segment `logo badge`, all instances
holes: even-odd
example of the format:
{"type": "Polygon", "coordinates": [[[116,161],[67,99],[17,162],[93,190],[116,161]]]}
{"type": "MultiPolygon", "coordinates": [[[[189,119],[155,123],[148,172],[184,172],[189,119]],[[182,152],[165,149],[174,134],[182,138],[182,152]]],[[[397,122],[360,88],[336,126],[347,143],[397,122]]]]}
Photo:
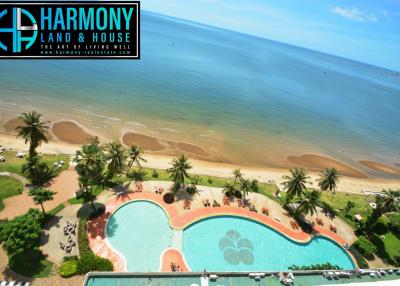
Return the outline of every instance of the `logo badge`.
{"type": "Polygon", "coordinates": [[[140,1],[103,1],[99,2],[77,1],[16,2],[12,1],[0,2],[0,59],[41,58],[63,59],[67,58],[88,59],[140,59],[140,1]]]}

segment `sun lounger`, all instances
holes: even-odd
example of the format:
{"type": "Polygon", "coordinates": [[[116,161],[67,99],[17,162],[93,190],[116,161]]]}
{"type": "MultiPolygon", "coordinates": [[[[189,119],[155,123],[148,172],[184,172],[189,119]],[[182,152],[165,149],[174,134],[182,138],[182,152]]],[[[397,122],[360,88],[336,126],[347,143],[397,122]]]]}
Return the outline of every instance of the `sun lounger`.
{"type": "Polygon", "coordinates": [[[8,281],[2,281],[0,284],[0,286],[6,286],[7,282],[8,281]]]}
{"type": "Polygon", "coordinates": [[[25,285],[23,286],[30,286],[30,282],[25,282],[25,285]]]}
{"type": "Polygon", "coordinates": [[[220,205],[215,199],[212,206],[215,207],[220,207],[220,205]]]}
{"type": "Polygon", "coordinates": [[[6,286],[14,286],[16,282],[17,281],[13,281],[9,282],[10,283],[6,286]]]}
{"type": "Polygon", "coordinates": [[[269,214],[269,209],[264,207],[262,209],[262,213],[268,216],[269,214]]]}
{"type": "Polygon", "coordinates": [[[208,286],[209,284],[209,278],[204,276],[201,276],[201,286],[208,286]]]}
{"type": "Polygon", "coordinates": [[[18,286],[22,286],[22,282],[19,282],[15,285],[18,286]]]}
{"type": "Polygon", "coordinates": [[[210,201],[207,199],[202,201],[204,202],[203,203],[204,207],[210,207],[211,205],[210,201]]]}
{"type": "Polygon", "coordinates": [[[274,219],[279,222],[281,221],[279,217],[275,217],[274,219]]]}
{"type": "Polygon", "coordinates": [[[163,193],[164,189],[165,188],[161,187],[158,189],[158,194],[161,195],[163,193]]]}

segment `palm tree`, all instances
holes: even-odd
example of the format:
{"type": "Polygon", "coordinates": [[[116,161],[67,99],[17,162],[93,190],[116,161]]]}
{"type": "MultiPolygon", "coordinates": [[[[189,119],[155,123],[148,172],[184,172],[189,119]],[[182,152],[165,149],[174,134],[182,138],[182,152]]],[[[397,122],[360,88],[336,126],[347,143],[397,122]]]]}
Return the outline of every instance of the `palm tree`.
{"type": "Polygon", "coordinates": [[[42,122],[41,119],[42,115],[34,111],[30,113],[23,113],[19,118],[23,121],[23,125],[17,127],[16,129],[18,133],[17,137],[21,137],[25,139],[25,144],[29,142],[30,145],[29,150],[29,156],[32,157],[36,154],[36,148],[43,142],[48,143],[47,133],[49,128],[48,122],[42,122]]]}
{"type": "Polygon", "coordinates": [[[44,202],[49,201],[54,199],[55,192],[46,189],[42,189],[38,188],[40,189],[32,189],[29,191],[29,195],[33,197],[34,202],[39,205],[40,204],[44,215],[46,214],[45,211],[43,204],[44,202]]]}
{"type": "Polygon", "coordinates": [[[355,203],[352,201],[348,201],[344,209],[345,214],[348,215],[351,209],[355,207],[355,203]]]}
{"type": "Polygon", "coordinates": [[[240,169],[238,168],[239,169],[235,169],[233,172],[234,177],[235,179],[233,185],[235,185],[236,184],[238,180],[240,180],[243,176],[240,169]]]}
{"type": "Polygon", "coordinates": [[[388,190],[383,190],[382,195],[377,197],[377,210],[381,216],[382,215],[391,212],[400,212],[400,190],[395,191],[390,189],[388,190]]]}
{"type": "Polygon", "coordinates": [[[226,196],[231,197],[236,193],[236,189],[234,185],[235,184],[229,183],[231,182],[226,182],[222,191],[226,196]]]}
{"type": "Polygon", "coordinates": [[[91,204],[94,210],[94,198],[92,190],[94,184],[99,184],[103,183],[103,174],[106,161],[106,158],[100,145],[97,137],[91,140],[90,144],[84,145],[81,148],[81,150],[76,151],[74,162],[77,164],[75,168],[79,176],[79,181],[83,188],[87,191],[89,191],[91,204]]]}
{"type": "Polygon", "coordinates": [[[339,173],[336,168],[332,167],[334,168],[328,168],[323,171],[320,173],[320,177],[317,181],[319,186],[322,191],[326,191],[328,190],[331,192],[335,193],[340,176],[339,173]]]}
{"type": "Polygon", "coordinates": [[[250,188],[252,192],[258,193],[259,189],[258,182],[256,179],[254,179],[250,181],[250,188]]]}
{"type": "Polygon", "coordinates": [[[253,191],[252,186],[252,182],[248,179],[243,179],[243,177],[240,181],[240,189],[239,189],[242,195],[243,200],[246,201],[246,197],[249,193],[249,192],[253,191]]]}
{"type": "Polygon", "coordinates": [[[28,156],[27,161],[22,166],[22,172],[25,176],[27,178],[31,181],[32,184],[37,185],[41,185],[47,174],[49,174],[49,169],[47,164],[43,162],[41,162],[39,157],[36,155],[32,156],[28,156]]]}
{"type": "Polygon", "coordinates": [[[109,162],[107,167],[108,171],[109,178],[113,178],[116,174],[121,174],[123,171],[125,167],[126,158],[125,151],[121,143],[116,142],[112,142],[112,143],[107,144],[105,149],[107,153],[106,157],[108,161],[109,162]]]}
{"type": "Polygon", "coordinates": [[[135,162],[140,169],[141,167],[141,162],[147,162],[147,160],[142,157],[142,155],[144,152],[142,148],[138,145],[132,145],[129,150],[129,160],[130,158],[127,168],[126,174],[128,177],[129,172],[135,162]]]}
{"type": "Polygon", "coordinates": [[[189,178],[187,171],[192,168],[192,167],[186,156],[187,155],[180,155],[182,156],[178,157],[172,161],[172,167],[167,170],[168,173],[170,173],[170,177],[174,182],[176,187],[181,188],[184,186],[185,178],[189,178]]]}
{"type": "Polygon", "coordinates": [[[296,214],[299,215],[299,214],[308,215],[308,214],[312,215],[317,212],[317,205],[318,205],[321,193],[316,190],[314,190],[310,192],[308,191],[304,192],[303,196],[299,201],[299,205],[296,210],[296,214]]]}
{"type": "Polygon", "coordinates": [[[290,170],[290,176],[286,175],[282,177],[285,181],[282,183],[287,192],[287,201],[291,200],[293,197],[298,196],[300,197],[304,192],[306,189],[305,183],[306,185],[308,178],[309,180],[309,176],[307,176],[307,172],[304,168],[294,167],[296,168],[290,170]]]}

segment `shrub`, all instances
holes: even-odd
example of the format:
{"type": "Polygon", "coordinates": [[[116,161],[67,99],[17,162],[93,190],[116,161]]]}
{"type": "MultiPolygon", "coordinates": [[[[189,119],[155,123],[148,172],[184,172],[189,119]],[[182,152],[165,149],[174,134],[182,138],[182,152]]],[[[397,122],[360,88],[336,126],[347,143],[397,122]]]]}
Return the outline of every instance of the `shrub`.
{"type": "Polygon", "coordinates": [[[392,231],[398,234],[400,233],[400,213],[393,213],[388,216],[389,222],[389,226],[392,231]]]}
{"type": "Polygon", "coordinates": [[[77,270],[79,274],[85,274],[92,271],[113,271],[113,266],[111,262],[107,259],[102,258],[97,256],[92,253],[88,253],[84,255],[77,262],[77,270]]]}
{"type": "Polygon", "coordinates": [[[39,260],[43,258],[43,254],[38,250],[40,249],[36,249],[32,250],[25,250],[21,252],[13,254],[9,256],[9,265],[11,269],[22,268],[30,268],[39,260]]]}
{"type": "Polygon", "coordinates": [[[175,198],[173,194],[171,193],[165,193],[163,197],[164,202],[168,204],[172,204],[173,203],[175,198]]]}
{"type": "Polygon", "coordinates": [[[83,219],[92,219],[98,216],[99,216],[105,212],[105,205],[100,203],[95,202],[93,205],[94,205],[94,209],[91,203],[84,204],[78,211],[77,214],[78,218],[83,219]]]}
{"type": "Polygon", "coordinates": [[[69,256],[64,256],[63,258],[63,262],[74,260],[77,260],[78,258],[78,256],[76,255],[71,255],[69,256]]]}
{"type": "Polygon", "coordinates": [[[364,236],[360,236],[354,244],[353,243],[354,246],[360,253],[361,254],[368,259],[371,259],[373,256],[374,252],[378,251],[377,250],[375,245],[371,242],[364,236]]]}
{"type": "Polygon", "coordinates": [[[212,185],[211,184],[213,183],[213,179],[210,177],[208,177],[207,180],[208,184],[212,185]]]}
{"type": "Polygon", "coordinates": [[[378,234],[384,234],[388,232],[389,228],[389,219],[384,216],[380,216],[373,228],[373,231],[378,234]]]}
{"type": "Polygon", "coordinates": [[[153,179],[154,178],[158,178],[159,176],[159,174],[157,170],[155,169],[153,169],[152,174],[153,179]]]}
{"type": "Polygon", "coordinates": [[[77,260],[69,260],[62,263],[59,270],[60,276],[65,278],[73,276],[77,274],[78,273],[77,260]]]}
{"type": "Polygon", "coordinates": [[[43,214],[39,210],[35,209],[31,209],[25,214],[17,217],[12,220],[8,221],[4,221],[0,226],[0,239],[3,243],[3,246],[7,252],[10,256],[14,254],[23,252],[30,249],[34,249],[39,246],[39,242],[41,233],[41,225],[43,221],[43,214]]]}
{"type": "Polygon", "coordinates": [[[328,262],[327,263],[321,264],[317,264],[305,265],[301,266],[293,265],[288,268],[291,270],[337,270],[342,269],[337,265],[333,265],[328,262]]]}

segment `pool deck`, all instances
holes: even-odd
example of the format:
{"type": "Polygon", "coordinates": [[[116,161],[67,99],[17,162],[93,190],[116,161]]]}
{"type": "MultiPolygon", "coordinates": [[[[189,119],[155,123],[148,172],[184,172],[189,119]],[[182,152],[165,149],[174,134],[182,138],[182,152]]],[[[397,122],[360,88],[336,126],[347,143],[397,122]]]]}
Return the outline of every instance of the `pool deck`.
{"type": "MultiPolygon", "coordinates": [[[[299,230],[292,230],[269,216],[251,211],[246,208],[240,208],[233,204],[232,206],[210,207],[202,207],[194,208],[183,213],[178,209],[179,203],[167,204],[163,201],[162,196],[151,191],[145,186],[145,191],[141,192],[126,192],[123,196],[117,197],[113,196],[106,204],[106,212],[101,216],[88,222],[88,232],[89,244],[94,253],[100,256],[110,259],[114,266],[114,271],[123,272],[127,271],[127,266],[125,258],[111,247],[105,235],[105,229],[109,216],[123,205],[132,201],[146,200],[157,204],[164,209],[168,216],[171,227],[175,229],[182,229],[195,222],[212,216],[231,215],[252,219],[273,229],[291,239],[300,242],[307,242],[312,238],[309,234],[299,230]]],[[[161,263],[160,271],[166,272],[170,271],[170,263],[176,263],[184,271],[190,271],[180,250],[175,248],[170,248],[165,251],[160,259],[161,263]]],[[[342,237],[321,226],[315,225],[314,231],[335,241],[340,245],[347,243],[342,237]]]]}

